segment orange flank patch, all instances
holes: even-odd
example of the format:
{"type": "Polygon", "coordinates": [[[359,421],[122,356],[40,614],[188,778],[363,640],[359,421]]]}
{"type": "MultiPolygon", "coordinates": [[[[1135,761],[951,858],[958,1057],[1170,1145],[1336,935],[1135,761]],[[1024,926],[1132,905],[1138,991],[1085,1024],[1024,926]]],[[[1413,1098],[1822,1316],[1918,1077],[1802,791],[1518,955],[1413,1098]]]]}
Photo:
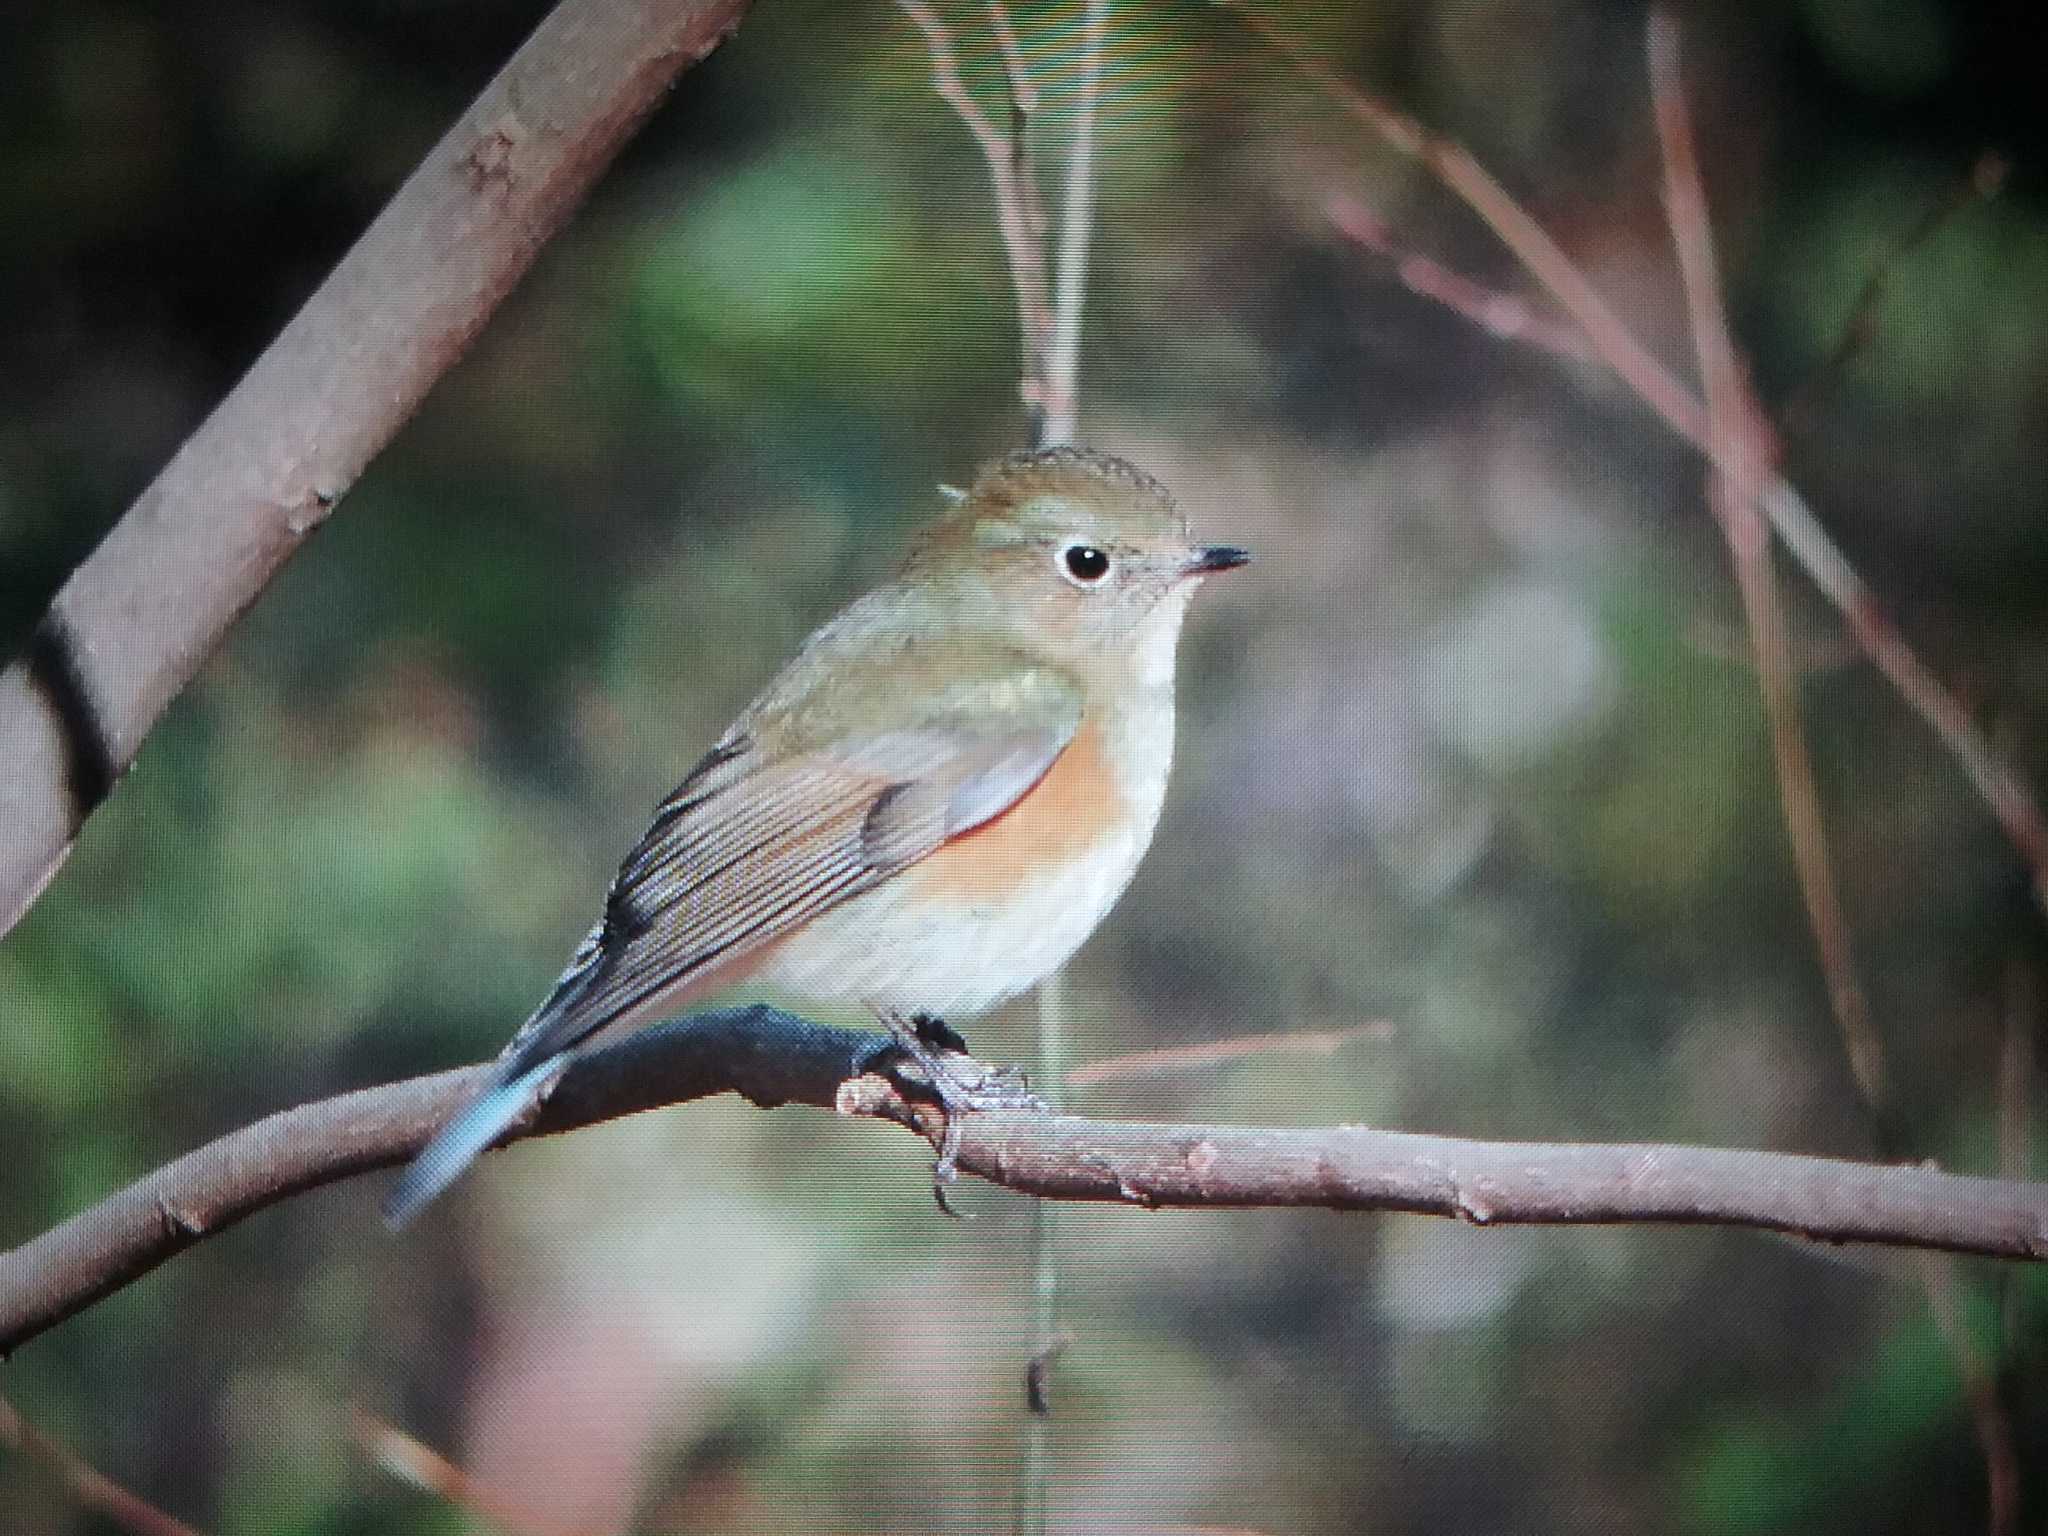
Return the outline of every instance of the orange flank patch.
{"type": "Polygon", "coordinates": [[[1043,777],[1011,808],[970,832],[949,841],[898,877],[915,884],[920,894],[973,904],[1011,896],[1017,883],[1085,859],[1130,817],[1130,808],[1119,789],[1100,729],[1087,720],[1043,777]]]}

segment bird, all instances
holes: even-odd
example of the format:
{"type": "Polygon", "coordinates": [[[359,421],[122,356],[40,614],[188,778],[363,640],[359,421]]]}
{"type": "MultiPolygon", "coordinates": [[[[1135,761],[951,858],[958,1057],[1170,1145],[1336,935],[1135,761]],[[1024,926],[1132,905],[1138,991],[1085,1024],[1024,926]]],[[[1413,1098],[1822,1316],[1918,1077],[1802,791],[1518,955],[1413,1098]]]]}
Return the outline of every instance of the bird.
{"type": "Polygon", "coordinates": [[[976,1015],[1029,988],[1063,965],[1112,909],[1132,879],[1160,821],[1174,749],[1176,648],[1190,600],[1205,578],[1249,562],[1243,548],[1196,543],[1173,496],[1143,469],[1107,453],[1063,445],[993,459],[913,538],[897,571],[817,629],[663,802],[612,880],[601,914],[554,985],[497,1058],[482,1088],[436,1132],[388,1192],[383,1213],[393,1231],[407,1223],[499,1138],[593,1037],[674,1015],[744,982],[827,1005],[860,1004],[882,1021],[938,1087],[949,1127],[959,1120],[931,1048],[965,1049],[949,1020],[976,1015]]]}

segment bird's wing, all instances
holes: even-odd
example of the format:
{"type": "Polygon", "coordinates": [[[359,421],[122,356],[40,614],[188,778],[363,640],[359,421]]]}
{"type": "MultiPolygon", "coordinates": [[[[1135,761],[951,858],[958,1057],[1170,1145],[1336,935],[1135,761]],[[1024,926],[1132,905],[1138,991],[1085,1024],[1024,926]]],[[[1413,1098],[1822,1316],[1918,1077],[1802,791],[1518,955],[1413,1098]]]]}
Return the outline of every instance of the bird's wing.
{"type": "Polygon", "coordinates": [[[385,1219],[395,1230],[441,1192],[519,1116],[565,1054],[603,1029],[879,882],[1008,809],[1047,772],[1079,728],[1079,690],[1056,671],[999,659],[951,667],[946,689],[848,690],[767,695],[657,809],[652,825],[619,869],[600,919],[550,994],[506,1047],[485,1089],[438,1132],[386,1196],[385,1219]],[[845,729],[844,699],[868,699],[869,730],[845,729]]]}
{"type": "Polygon", "coordinates": [[[509,1077],[551,1058],[710,970],[769,942],[1007,810],[1047,772],[1079,728],[1079,693],[1061,677],[1033,670],[1004,679],[1002,688],[963,691],[959,707],[919,721],[774,756],[743,731],[722,742],[663,803],[611,886],[605,912],[548,999],[508,1047],[501,1065],[509,1077]]]}

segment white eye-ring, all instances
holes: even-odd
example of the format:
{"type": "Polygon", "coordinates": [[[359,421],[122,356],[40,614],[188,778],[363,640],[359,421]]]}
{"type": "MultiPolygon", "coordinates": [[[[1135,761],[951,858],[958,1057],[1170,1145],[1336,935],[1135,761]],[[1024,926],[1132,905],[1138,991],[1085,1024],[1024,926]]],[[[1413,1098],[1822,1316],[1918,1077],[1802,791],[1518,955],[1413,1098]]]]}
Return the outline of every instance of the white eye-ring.
{"type": "Polygon", "coordinates": [[[1063,544],[1056,555],[1056,565],[1063,577],[1076,586],[1090,589],[1099,586],[1108,578],[1112,568],[1112,560],[1108,553],[1096,545],[1078,540],[1063,544]]]}

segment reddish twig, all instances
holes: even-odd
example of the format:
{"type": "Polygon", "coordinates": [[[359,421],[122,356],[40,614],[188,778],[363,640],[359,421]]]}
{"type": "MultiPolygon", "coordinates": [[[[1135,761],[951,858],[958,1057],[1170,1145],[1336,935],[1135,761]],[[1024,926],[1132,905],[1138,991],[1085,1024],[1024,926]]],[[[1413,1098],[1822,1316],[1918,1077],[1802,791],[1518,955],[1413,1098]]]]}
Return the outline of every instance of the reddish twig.
{"type": "Polygon", "coordinates": [[[1768,464],[1717,455],[1703,402],[1633,336],[1562,249],[1465,149],[1352,86],[1268,21],[1233,4],[1248,25],[1296,68],[1396,151],[1413,157],[1481,218],[1584,332],[1593,350],[1675,433],[1714,460],[1723,472],[1759,485],[1758,500],[1772,527],[1824,595],[1839,609],[1858,644],[1905,701],[1935,730],[2029,868],[2036,902],[2048,913],[2048,826],[2027,785],[1953,695],[1912,650],[1797,490],[1768,464]]]}
{"type": "Polygon", "coordinates": [[[10,1402],[0,1397],[0,1444],[46,1467],[62,1481],[81,1507],[138,1536],[200,1536],[196,1530],[107,1478],[64,1445],[27,1422],[10,1402]]]}
{"type": "Polygon", "coordinates": [[[456,359],[677,75],[714,48],[737,24],[747,0],[563,0],[428,156],[303,308],[65,584],[21,660],[0,674],[0,933],[17,921],[59,867],[76,833],[131,761],[153,724],[275,572],[333,507],[456,359]]]}
{"type": "MultiPolygon", "coordinates": [[[[1782,804],[1800,883],[1843,1043],[1862,1099],[1884,1144],[1888,1102],[1883,1048],[1855,970],[1848,924],[1834,879],[1811,762],[1799,716],[1789,653],[1771,571],[1768,531],[1756,511],[1756,483],[1737,480],[1722,464],[1768,462],[1776,450],[1739,360],[1726,322],[1706,201],[1683,85],[1678,24],[1659,7],[1650,14],[1646,34],[1647,71],[1665,179],[1665,201],[1704,384],[1713,446],[1710,498],[1735,563],[1769,721],[1782,804]]],[[[2016,1516],[2019,1472],[2011,1425],[1997,1387],[1995,1361],[1988,1359],[1963,1322],[1958,1267],[1946,1256],[1922,1255],[1915,1268],[1938,1330],[1959,1372],[1986,1468],[1990,1536],[2010,1536],[2016,1516]]]]}
{"type": "Polygon", "coordinates": [[[1325,211],[1333,227],[1357,245],[1388,260],[1400,282],[1412,292],[1433,301],[1498,338],[1530,345],[1578,363],[1598,362],[1580,330],[1540,312],[1523,297],[1491,287],[1447,267],[1424,254],[1400,252],[1383,220],[1356,199],[1339,195],[1328,200],[1325,211]]]}
{"type": "Polygon", "coordinates": [[[1646,35],[1648,75],[1663,169],[1665,204],[1705,391],[1710,440],[1709,501],[1730,550],[1763,696],[1784,817],[1793,852],[1795,869],[1840,1034],[1864,1104],[1881,1127],[1888,1105],[1884,1052],[1855,963],[1849,926],[1835,879],[1809,747],[1800,718],[1793,661],[1775,586],[1768,529],[1757,509],[1758,480],[1723,467],[1761,465],[1775,457],[1775,445],[1729,334],[1707,204],[1683,88],[1678,28],[1668,12],[1651,12],[1646,35]]]}
{"type": "Polygon", "coordinates": [[[1390,1038],[1394,1028],[1386,1020],[1345,1028],[1317,1031],[1296,1031],[1246,1036],[1127,1053],[1094,1061],[1066,1074],[1065,1083],[1071,1087],[1089,1087],[1206,1069],[1267,1056],[1299,1054],[1327,1056],[1361,1040],[1390,1038]]]}
{"type": "Polygon", "coordinates": [[[393,1476],[513,1536],[593,1536],[576,1528],[560,1527],[541,1520],[485,1486],[429,1446],[391,1424],[358,1407],[351,1411],[351,1434],[364,1456],[393,1476]]]}

